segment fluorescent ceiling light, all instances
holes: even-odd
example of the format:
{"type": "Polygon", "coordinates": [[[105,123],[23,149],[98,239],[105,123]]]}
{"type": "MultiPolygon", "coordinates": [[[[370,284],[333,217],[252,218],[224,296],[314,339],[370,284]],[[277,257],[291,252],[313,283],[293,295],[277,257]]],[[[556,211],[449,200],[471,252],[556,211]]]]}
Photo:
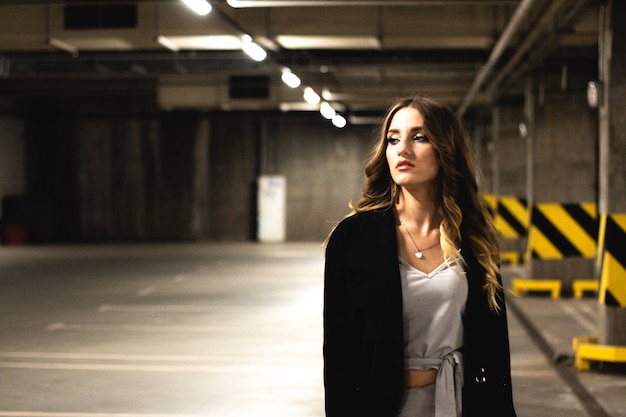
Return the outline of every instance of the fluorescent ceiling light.
{"type": "Polygon", "coordinates": [[[326,100],[332,100],[333,95],[332,94],[328,88],[323,88],[322,91],[322,97],[326,100]]]}
{"type": "Polygon", "coordinates": [[[48,44],[64,51],[70,53],[74,56],[78,56],[78,48],[75,46],[71,44],[52,37],[50,37],[47,42],[48,44]]]}
{"type": "Polygon", "coordinates": [[[157,41],[169,49],[176,50],[240,50],[242,46],[241,37],[229,35],[211,35],[209,36],[158,36],[157,41]],[[166,43],[172,46],[171,47],[166,45],[166,43]]]}
{"type": "Polygon", "coordinates": [[[345,118],[339,114],[336,114],[332,119],[332,124],[338,128],[342,128],[346,126],[347,122],[345,118]]]}
{"type": "Polygon", "coordinates": [[[172,39],[162,36],[158,36],[157,38],[157,42],[168,49],[172,50],[173,51],[178,51],[180,48],[177,43],[172,40],[172,39]]]}
{"type": "Polygon", "coordinates": [[[333,107],[327,102],[322,102],[320,106],[320,112],[324,118],[328,119],[332,119],[336,114],[336,113],[333,107]]]}
{"type": "Polygon", "coordinates": [[[78,55],[79,51],[114,50],[133,50],[133,45],[124,39],[117,37],[98,36],[94,34],[74,35],[63,34],[63,40],[58,38],[50,37],[47,41],[48,44],[55,47],[70,53],[74,55],[78,55]]]}
{"type": "Polygon", "coordinates": [[[310,104],[306,102],[298,101],[296,102],[281,102],[279,106],[280,110],[284,112],[291,111],[318,111],[318,106],[314,104],[310,104]]]}
{"type": "Polygon", "coordinates": [[[258,61],[263,61],[267,56],[266,51],[257,44],[253,42],[251,37],[248,35],[244,35],[242,48],[245,53],[250,56],[253,60],[258,61]]]}
{"type": "Polygon", "coordinates": [[[127,40],[120,37],[112,37],[98,36],[94,34],[93,36],[84,36],[67,38],[69,42],[77,47],[80,51],[87,50],[130,50],[134,49],[134,45],[127,40]]]}
{"type": "Polygon", "coordinates": [[[283,47],[289,49],[380,49],[380,43],[376,36],[309,36],[287,35],[279,35],[274,39],[283,47]]]}
{"type": "Polygon", "coordinates": [[[300,86],[301,82],[300,78],[295,74],[288,68],[284,68],[282,71],[281,79],[286,85],[292,88],[296,88],[300,86]]]}
{"type": "Polygon", "coordinates": [[[306,87],[304,91],[303,97],[305,101],[311,104],[318,104],[320,101],[320,96],[310,87],[306,87]]]}
{"type": "Polygon", "coordinates": [[[196,13],[203,16],[208,14],[212,11],[212,6],[205,0],[182,0],[186,5],[196,13]]]}

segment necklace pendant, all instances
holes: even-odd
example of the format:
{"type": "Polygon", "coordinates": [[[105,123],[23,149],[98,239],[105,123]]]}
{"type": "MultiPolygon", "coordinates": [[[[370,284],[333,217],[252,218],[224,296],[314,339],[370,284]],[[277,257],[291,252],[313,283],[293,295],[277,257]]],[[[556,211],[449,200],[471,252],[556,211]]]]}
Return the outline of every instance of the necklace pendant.
{"type": "Polygon", "coordinates": [[[415,252],[415,257],[419,259],[421,259],[423,257],[423,253],[422,252],[418,250],[418,251],[415,252]]]}

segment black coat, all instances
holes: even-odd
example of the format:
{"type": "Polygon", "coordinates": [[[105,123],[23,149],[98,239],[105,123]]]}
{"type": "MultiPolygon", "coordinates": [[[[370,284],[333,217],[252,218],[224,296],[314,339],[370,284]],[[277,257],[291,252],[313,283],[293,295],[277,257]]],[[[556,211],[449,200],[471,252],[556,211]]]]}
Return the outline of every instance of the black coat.
{"type": "MultiPolygon", "coordinates": [[[[393,417],[397,415],[404,390],[403,310],[394,214],[390,211],[371,211],[354,215],[343,220],[331,234],[326,250],[324,305],[324,379],[327,417],[393,417]]],[[[464,362],[463,417],[488,416],[515,417],[510,378],[510,357],[507,320],[502,293],[498,294],[502,311],[496,314],[489,308],[486,292],[482,289],[485,275],[472,253],[464,246],[461,251],[466,262],[469,290],[464,319],[464,345],[462,350],[464,362]]]]}

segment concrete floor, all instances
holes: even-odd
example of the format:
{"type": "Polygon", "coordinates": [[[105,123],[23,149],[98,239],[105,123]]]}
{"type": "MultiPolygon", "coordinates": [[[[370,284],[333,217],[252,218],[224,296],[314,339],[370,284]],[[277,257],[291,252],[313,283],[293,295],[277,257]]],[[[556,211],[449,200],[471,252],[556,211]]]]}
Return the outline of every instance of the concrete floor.
{"type": "MultiPolygon", "coordinates": [[[[323,250],[319,243],[262,245],[261,244],[176,244],[39,247],[0,247],[0,417],[176,417],[180,416],[241,417],[323,417],[322,359],[321,354],[322,330],[323,250]]],[[[528,322],[538,325],[540,335],[558,353],[570,353],[571,337],[591,333],[598,308],[594,299],[554,301],[544,297],[521,297],[511,301],[510,322],[514,394],[519,417],[586,416],[601,417],[582,402],[557,367],[572,365],[554,364],[528,332],[528,322]]],[[[607,414],[616,417],[626,417],[625,375],[592,372],[574,374],[607,414]]]]}

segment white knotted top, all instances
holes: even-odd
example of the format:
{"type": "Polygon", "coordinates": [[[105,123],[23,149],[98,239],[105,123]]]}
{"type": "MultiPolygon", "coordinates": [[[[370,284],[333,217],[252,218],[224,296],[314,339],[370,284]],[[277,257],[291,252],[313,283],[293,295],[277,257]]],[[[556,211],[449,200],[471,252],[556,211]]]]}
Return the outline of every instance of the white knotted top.
{"type": "Polygon", "coordinates": [[[436,386],[436,416],[461,416],[461,391],[463,378],[462,357],[459,351],[463,343],[463,318],[468,292],[468,287],[465,273],[459,265],[443,263],[431,273],[423,273],[400,258],[400,271],[402,287],[404,318],[405,356],[405,368],[423,370],[434,368],[439,370],[436,386]]]}

